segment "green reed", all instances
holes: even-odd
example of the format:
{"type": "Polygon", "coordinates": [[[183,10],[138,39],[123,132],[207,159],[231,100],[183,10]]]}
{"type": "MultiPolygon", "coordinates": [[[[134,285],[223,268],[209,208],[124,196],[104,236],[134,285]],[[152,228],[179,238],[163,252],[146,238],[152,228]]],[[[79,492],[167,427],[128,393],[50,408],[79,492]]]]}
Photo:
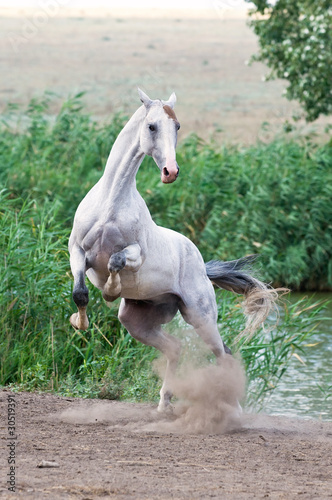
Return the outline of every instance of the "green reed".
{"type": "MultiPolygon", "coordinates": [[[[112,144],[124,123],[124,117],[116,116],[108,123],[98,124],[82,111],[79,95],[64,103],[57,117],[49,117],[49,100],[33,101],[24,114],[10,106],[4,115],[0,146],[0,385],[9,384],[17,389],[56,391],[60,394],[156,401],[160,384],[151,366],[157,352],[133,340],[117,320],[117,304],[111,309],[107,308],[98,291],[90,286],[89,329],[85,332],[74,331],[69,323],[69,316],[76,309],[71,297],[72,289],[67,243],[74,214],[79,201],[100,176],[112,144]]],[[[247,148],[218,146],[204,143],[193,135],[179,145],[178,159],[181,169],[179,180],[170,187],[161,184],[156,166],[147,158],[138,174],[138,186],[156,222],[186,234],[199,246],[205,258],[233,259],[253,252],[261,254],[261,275],[275,283],[296,287],[324,287],[331,282],[331,236],[330,183],[331,145],[318,146],[309,142],[297,143],[283,139],[247,148]]],[[[294,353],[300,356],[315,326],[320,306],[306,310],[306,303],[286,307],[278,325],[268,333],[261,332],[248,344],[233,345],[233,350],[239,351],[248,375],[250,401],[263,401],[265,395],[277,385],[294,353]]],[[[243,327],[243,317],[237,297],[223,292],[218,299],[220,330],[226,343],[232,345],[235,337],[243,327]]]]}

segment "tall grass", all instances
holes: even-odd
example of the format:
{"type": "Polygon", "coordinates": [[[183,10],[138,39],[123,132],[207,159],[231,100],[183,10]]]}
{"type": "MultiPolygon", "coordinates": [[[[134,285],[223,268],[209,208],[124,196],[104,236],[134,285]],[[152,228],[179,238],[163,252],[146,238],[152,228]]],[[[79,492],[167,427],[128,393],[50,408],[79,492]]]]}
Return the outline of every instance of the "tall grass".
{"type": "MultiPolygon", "coordinates": [[[[317,146],[310,138],[299,142],[282,137],[267,144],[258,144],[247,148],[222,146],[203,142],[193,134],[178,146],[178,162],[181,168],[180,177],[171,187],[162,185],[154,160],[146,157],[138,176],[138,187],[147,203],[156,222],[184,233],[197,244],[206,260],[211,258],[232,259],[250,253],[260,253],[263,277],[267,280],[297,290],[312,289],[327,289],[332,287],[332,142],[317,146]]],[[[54,201],[58,203],[57,220],[70,226],[77,204],[101,175],[110,149],[125,121],[124,117],[117,115],[107,124],[98,124],[83,112],[79,95],[64,103],[60,112],[52,122],[47,115],[49,100],[33,101],[23,115],[16,109],[8,109],[0,138],[0,180],[14,196],[31,197],[41,202],[54,201]]]]}
{"type": "MultiPolygon", "coordinates": [[[[70,314],[76,308],[71,299],[72,281],[69,273],[68,256],[66,246],[69,230],[56,221],[58,207],[56,203],[40,208],[37,202],[10,198],[8,192],[2,191],[0,195],[1,216],[0,221],[1,272],[0,295],[0,383],[27,389],[55,390],[63,394],[90,397],[127,398],[143,400],[157,399],[159,384],[150,364],[156,356],[155,350],[136,342],[121,326],[116,316],[116,305],[112,310],[106,307],[99,292],[90,285],[90,328],[86,333],[73,330],[68,321],[70,314]]],[[[239,299],[227,292],[218,294],[219,325],[225,342],[241,354],[248,376],[251,401],[262,401],[265,394],[273,389],[284,372],[293,353],[301,353],[303,345],[317,319],[319,307],[313,309],[310,315],[303,315],[298,312],[307,305],[300,303],[287,307],[282,322],[269,333],[260,332],[253,342],[233,346],[234,338],[244,325],[244,319],[239,306],[239,299]]],[[[192,337],[187,335],[188,348],[194,356],[192,337]]]]}
{"type": "MultiPolygon", "coordinates": [[[[15,109],[8,110],[0,139],[0,352],[0,383],[30,390],[53,390],[62,394],[143,400],[157,400],[159,385],[151,367],[156,351],[133,340],[117,320],[117,304],[111,309],[107,308],[98,291],[90,286],[89,328],[87,332],[74,331],[69,324],[69,316],[76,309],[71,297],[72,287],[67,246],[72,218],[79,201],[100,176],[112,144],[124,123],[124,118],[118,115],[108,124],[97,124],[82,111],[78,95],[64,104],[59,114],[53,121],[47,116],[48,101],[32,102],[23,118],[15,109]]],[[[254,250],[262,254],[262,265],[269,279],[286,285],[325,286],[330,278],[331,234],[323,233],[331,222],[328,196],[330,192],[329,177],[330,146],[302,145],[285,141],[249,148],[218,148],[191,136],[179,146],[178,160],[181,167],[181,178],[172,186],[162,186],[154,162],[147,160],[139,173],[138,186],[157,222],[185,233],[199,246],[206,258],[234,259],[254,250]]],[[[294,352],[300,355],[315,324],[319,307],[299,315],[306,305],[298,304],[287,308],[282,323],[268,334],[262,332],[250,343],[232,347],[240,352],[248,374],[250,399],[263,401],[265,395],[276,386],[294,352]]],[[[237,297],[224,293],[218,299],[220,330],[228,345],[243,327],[243,318],[237,297]]]]}
{"type": "MultiPolygon", "coordinates": [[[[0,195],[1,216],[0,221],[0,253],[1,257],[0,308],[0,384],[10,384],[13,388],[31,390],[51,390],[66,395],[88,397],[104,397],[114,399],[157,400],[159,384],[152,368],[152,362],[156,356],[156,351],[137,342],[122,328],[116,316],[116,304],[112,310],[107,308],[98,291],[89,285],[90,293],[89,317],[91,326],[87,332],[74,331],[69,323],[69,316],[75,308],[71,298],[72,280],[69,271],[66,244],[70,230],[56,221],[57,203],[40,208],[37,202],[10,198],[8,192],[2,191],[0,195]]],[[[247,373],[249,384],[249,400],[251,404],[263,403],[265,395],[276,387],[294,353],[301,355],[303,348],[317,321],[319,307],[313,308],[309,314],[300,314],[301,310],[306,308],[306,304],[298,303],[287,308],[282,322],[268,334],[261,331],[257,337],[248,344],[233,345],[234,338],[245,324],[237,296],[225,292],[218,295],[219,324],[223,339],[235,351],[240,353],[247,373]]],[[[185,335],[190,358],[195,355],[193,336],[185,335]]],[[[269,320],[274,325],[275,317],[269,320]]],[[[176,323],[175,334],[179,328],[176,323]]]]}
{"type": "Polygon", "coordinates": [[[276,285],[286,285],[295,290],[312,290],[332,288],[332,143],[316,146],[310,142],[300,143],[289,141],[285,138],[276,140],[269,144],[260,144],[246,148],[234,147],[221,147],[201,142],[196,136],[192,136],[179,147],[178,160],[181,169],[179,180],[168,190],[164,189],[156,179],[151,183],[152,172],[143,172],[138,184],[157,222],[183,232],[197,244],[206,259],[217,258],[227,260],[251,253],[259,254],[264,278],[276,285]]]}
{"type": "MultiPolygon", "coordinates": [[[[120,325],[114,311],[107,308],[98,291],[90,287],[91,306],[90,311],[91,328],[86,332],[74,331],[68,322],[70,311],[76,309],[71,297],[72,281],[69,271],[67,245],[69,230],[55,220],[58,208],[56,202],[41,210],[36,202],[10,198],[7,191],[1,191],[0,196],[1,215],[0,220],[0,244],[1,266],[0,297],[0,384],[14,383],[28,389],[52,389],[76,394],[91,393],[91,383],[104,377],[106,373],[115,381],[129,377],[134,368],[138,372],[141,366],[154,357],[154,353],[143,345],[136,343],[120,325]]],[[[99,383],[98,394],[102,390],[99,383]]]]}
{"type": "Polygon", "coordinates": [[[57,220],[70,225],[77,206],[86,192],[95,184],[100,177],[112,145],[125,122],[125,118],[116,114],[109,123],[99,126],[83,111],[80,99],[81,93],[63,103],[60,113],[54,118],[47,115],[50,102],[49,95],[39,101],[33,100],[22,115],[19,110],[10,106],[4,116],[0,139],[0,182],[4,184],[14,196],[24,198],[29,197],[44,203],[56,201],[58,205],[57,220]]]}

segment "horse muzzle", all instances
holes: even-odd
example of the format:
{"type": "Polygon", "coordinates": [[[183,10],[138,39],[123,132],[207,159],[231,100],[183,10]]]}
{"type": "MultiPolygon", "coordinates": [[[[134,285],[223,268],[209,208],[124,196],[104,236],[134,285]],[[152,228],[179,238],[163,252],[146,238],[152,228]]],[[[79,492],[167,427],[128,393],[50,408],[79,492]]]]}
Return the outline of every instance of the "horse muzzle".
{"type": "Polygon", "coordinates": [[[179,167],[176,161],[175,160],[171,162],[166,162],[166,164],[163,168],[161,172],[161,179],[163,183],[170,183],[174,182],[177,178],[179,174],[179,167]]]}

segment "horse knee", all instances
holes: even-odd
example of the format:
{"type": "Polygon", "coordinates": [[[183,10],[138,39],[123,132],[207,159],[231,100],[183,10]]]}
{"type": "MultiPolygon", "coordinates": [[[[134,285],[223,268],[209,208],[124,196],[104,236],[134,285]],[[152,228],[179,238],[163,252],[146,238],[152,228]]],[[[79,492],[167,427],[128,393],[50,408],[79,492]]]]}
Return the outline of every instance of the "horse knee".
{"type": "Polygon", "coordinates": [[[108,265],[108,269],[110,273],[118,272],[122,270],[125,267],[126,263],[126,255],[124,251],[120,251],[112,255],[109,260],[108,265]]]}
{"type": "Polygon", "coordinates": [[[89,301],[89,296],[87,287],[84,285],[85,286],[76,287],[74,288],[72,296],[74,301],[78,308],[79,307],[86,307],[89,301]]]}

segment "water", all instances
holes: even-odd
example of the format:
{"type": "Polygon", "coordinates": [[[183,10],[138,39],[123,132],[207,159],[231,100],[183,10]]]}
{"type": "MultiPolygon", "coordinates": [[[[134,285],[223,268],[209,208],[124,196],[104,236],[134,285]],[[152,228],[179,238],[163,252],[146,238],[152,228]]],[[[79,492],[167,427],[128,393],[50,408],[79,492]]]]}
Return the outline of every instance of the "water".
{"type": "MultiPolygon", "coordinates": [[[[317,346],[307,348],[305,354],[300,356],[305,362],[305,366],[297,359],[293,357],[286,373],[285,373],[278,386],[264,406],[264,412],[273,415],[282,415],[290,417],[313,418],[325,420],[332,420],[332,301],[327,308],[320,315],[328,318],[327,322],[323,320],[318,329],[319,330],[309,342],[313,344],[317,343],[317,346]]],[[[318,293],[314,295],[315,301],[325,299],[332,300],[332,294],[324,294],[318,293]]],[[[301,298],[301,294],[292,294],[291,300],[297,301],[301,298]]]]}

